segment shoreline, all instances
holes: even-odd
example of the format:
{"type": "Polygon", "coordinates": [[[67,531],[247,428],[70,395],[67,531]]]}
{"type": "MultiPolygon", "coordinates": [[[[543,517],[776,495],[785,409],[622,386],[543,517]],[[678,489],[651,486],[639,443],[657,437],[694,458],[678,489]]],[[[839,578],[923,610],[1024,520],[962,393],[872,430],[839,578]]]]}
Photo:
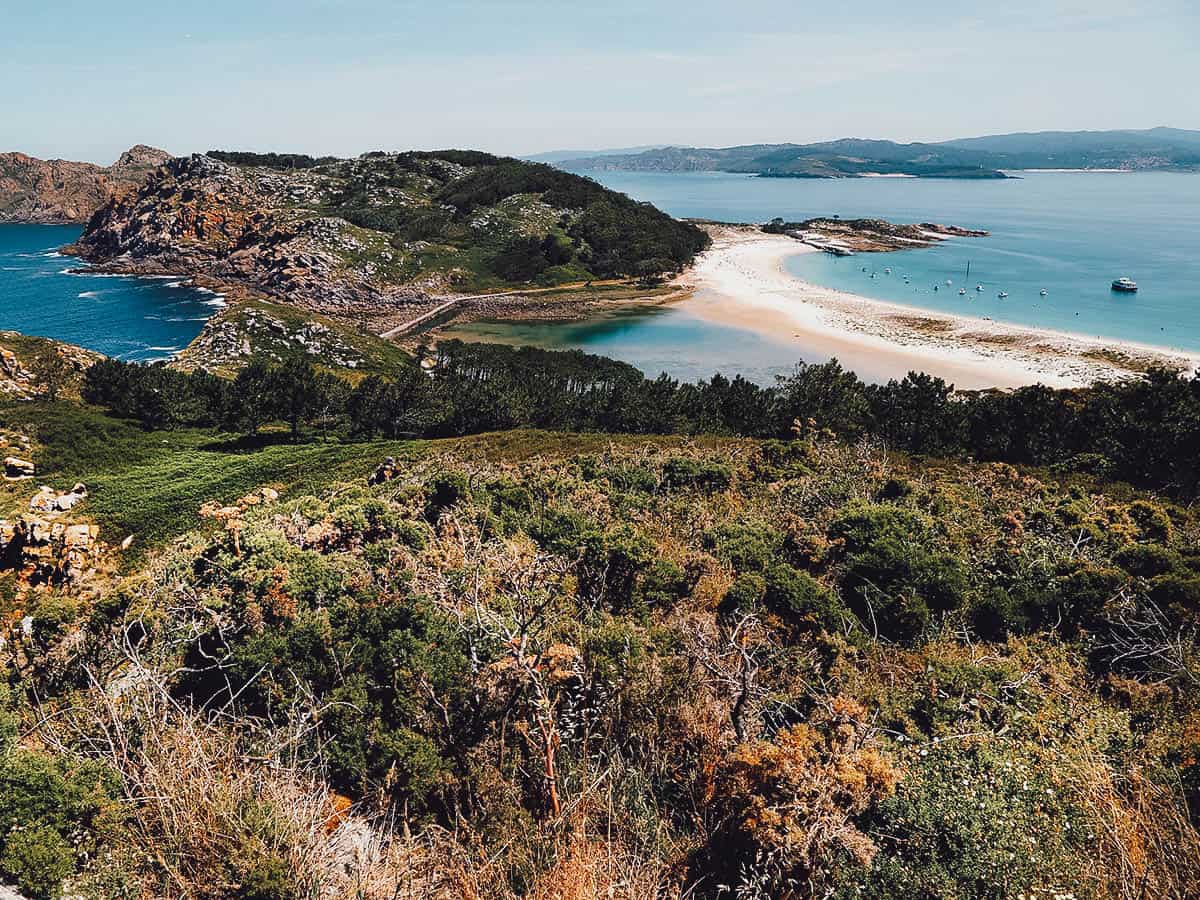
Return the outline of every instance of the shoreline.
{"type": "Polygon", "coordinates": [[[674,284],[693,289],[692,297],[675,305],[701,318],[757,332],[773,341],[791,344],[822,360],[834,357],[864,377],[901,378],[909,371],[922,371],[945,379],[961,389],[1010,388],[1039,383],[1052,387],[1082,387],[1097,381],[1129,378],[1156,364],[1185,369],[1200,368],[1200,355],[1126,341],[1104,339],[907,306],[832,289],[802,281],[786,271],[784,261],[790,256],[819,251],[789,237],[765,234],[753,227],[709,226],[714,244],[674,284]]]}

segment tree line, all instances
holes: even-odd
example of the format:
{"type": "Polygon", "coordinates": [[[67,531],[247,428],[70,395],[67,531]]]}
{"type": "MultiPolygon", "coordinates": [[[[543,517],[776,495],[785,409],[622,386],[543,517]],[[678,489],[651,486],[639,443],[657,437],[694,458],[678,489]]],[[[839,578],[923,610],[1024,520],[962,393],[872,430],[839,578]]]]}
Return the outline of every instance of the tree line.
{"type": "Polygon", "coordinates": [[[650,380],[629,364],[585,353],[446,341],[429,351],[425,368],[412,361],[384,376],[370,375],[354,385],[301,359],[278,363],[253,359],[231,381],[203,372],[185,373],[162,366],[103,360],[86,371],[83,398],[152,429],[207,427],[252,435],[269,422],[286,422],[295,438],[314,428],[352,438],[443,437],[517,428],[628,433],[708,433],[782,439],[830,434],[850,441],[871,435],[907,452],[1041,466],[1055,465],[1159,489],[1188,500],[1200,495],[1196,448],[1200,446],[1200,373],[1188,376],[1157,368],[1140,377],[1070,391],[1035,385],[1008,392],[957,392],[941,378],[917,373],[883,384],[867,384],[836,362],[800,364],[770,387],[717,375],[706,381],[685,384],[664,374],[650,380]]]}

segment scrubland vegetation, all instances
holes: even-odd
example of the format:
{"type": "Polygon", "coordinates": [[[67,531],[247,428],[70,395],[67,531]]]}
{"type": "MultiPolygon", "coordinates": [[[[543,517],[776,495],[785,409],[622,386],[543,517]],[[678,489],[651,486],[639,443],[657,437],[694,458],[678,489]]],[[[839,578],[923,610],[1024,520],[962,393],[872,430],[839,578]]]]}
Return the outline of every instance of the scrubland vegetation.
{"type": "Polygon", "coordinates": [[[422,897],[649,898],[1192,898],[1200,871],[1200,655],[1200,521],[1194,508],[1198,381],[1158,372],[1121,386],[961,397],[924,376],[870,388],[834,365],[804,367],[769,391],[739,380],[683,386],[592,357],[451,344],[429,351],[430,365],[347,383],[298,363],[252,365],[231,381],[103,362],[82,383],[87,401],[4,406],[4,426],[29,431],[44,478],[90,482],[82,514],[101,522],[111,541],[135,531],[135,547],[80,583],[32,587],[3,576],[5,682],[0,699],[0,874],[33,898],[69,891],[95,897],[381,898],[422,897]],[[277,501],[232,504],[259,486],[280,491],[277,501]]]}
{"type": "Polygon", "coordinates": [[[434,152],[370,153],[353,160],[272,154],[212,151],[209,156],[234,165],[314,172],[323,179],[320,203],[312,210],[384,236],[382,253],[391,258],[397,250],[420,258],[420,271],[450,265],[471,268],[475,286],[534,282],[551,285],[601,278],[636,276],[651,277],[679,270],[710,243],[706,233],[693,224],[677,221],[650,205],[610,190],[592,180],[547,166],[475,151],[451,150],[434,152]]]}

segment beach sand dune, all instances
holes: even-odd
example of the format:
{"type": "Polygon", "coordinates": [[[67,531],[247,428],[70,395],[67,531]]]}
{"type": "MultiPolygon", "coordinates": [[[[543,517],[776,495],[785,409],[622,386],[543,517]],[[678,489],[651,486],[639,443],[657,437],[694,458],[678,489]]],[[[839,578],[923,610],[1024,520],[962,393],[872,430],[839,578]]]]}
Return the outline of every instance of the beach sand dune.
{"type": "Polygon", "coordinates": [[[678,282],[692,291],[684,306],[695,316],[759,332],[770,339],[795,345],[799,355],[811,362],[836,357],[847,367],[872,380],[903,377],[908,371],[923,371],[943,378],[962,389],[1008,388],[1037,383],[1055,387],[1083,386],[1101,380],[1129,378],[1155,364],[1190,370],[1200,368],[1200,355],[1190,356],[1155,347],[1011,325],[982,318],[947,314],[879,301],[807,283],[785,272],[784,260],[794,254],[818,251],[786,236],[765,234],[753,227],[710,226],[714,244],[678,282]]]}

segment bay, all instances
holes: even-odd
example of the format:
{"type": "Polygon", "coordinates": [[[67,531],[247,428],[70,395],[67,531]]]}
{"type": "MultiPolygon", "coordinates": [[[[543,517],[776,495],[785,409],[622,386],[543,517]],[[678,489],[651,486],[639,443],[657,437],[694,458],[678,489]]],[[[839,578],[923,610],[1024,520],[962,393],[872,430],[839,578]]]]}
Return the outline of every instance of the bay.
{"type": "Polygon", "coordinates": [[[224,303],[215,293],[185,286],[178,278],[139,278],[90,272],[83,261],[58,254],[58,248],[77,239],[82,229],[72,226],[19,225],[5,224],[0,225],[0,329],[65,341],[124,360],[145,361],[167,358],[187,346],[200,332],[208,318],[224,303]]]}

